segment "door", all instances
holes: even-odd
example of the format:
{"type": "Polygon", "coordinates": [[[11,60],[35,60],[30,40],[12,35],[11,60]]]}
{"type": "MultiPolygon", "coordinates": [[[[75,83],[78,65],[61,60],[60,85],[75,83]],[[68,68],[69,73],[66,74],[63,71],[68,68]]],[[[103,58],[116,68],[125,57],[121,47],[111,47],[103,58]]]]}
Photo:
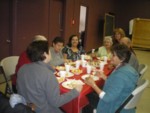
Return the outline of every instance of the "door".
{"type": "Polygon", "coordinates": [[[0,0],[0,60],[5,57],[10,55],[10,48],[11,44],[10,33],[10,23],[9,25],[10,21],[10,8],[9,10],[10,6],[9,8],[10,3],[9,0],[0,0]]]}
{"type": "Polygon", "coordinates": [[[32,40],[35,35],[43,35],[48,38],[48,34],[49,28],[48,24],[49,20],[49,0],[10,0],[13,1],[13,21],[12,26],[13,26],[12,30],[13,36],[13,44],[12,53],[16,55],[18,55],[24,51],[32,40]]]}
{"type": "Polygon", "coordinates": [[[64,0],[54,0],[51,2],[51,6],[49,7],[51,7],[50,18],[50,37],[54,38],[54,37],[58,36],[63,37],[63,31],[64,23],[63,25],[64,21],[63,23],[64,19],[64,11],[63,10],[64,0]]]}

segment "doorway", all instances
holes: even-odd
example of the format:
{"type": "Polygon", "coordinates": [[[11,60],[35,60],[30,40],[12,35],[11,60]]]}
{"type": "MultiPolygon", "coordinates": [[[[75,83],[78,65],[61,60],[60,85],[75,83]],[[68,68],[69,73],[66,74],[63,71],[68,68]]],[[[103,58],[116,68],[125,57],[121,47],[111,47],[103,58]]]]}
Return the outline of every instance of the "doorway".
{"type": "Polygon", "coordinates": [[[80,41],[80,42],[83,48],[84,46],[85,48],[85,44],[86,32],[87,31],[86,28],[87,24],[86,26],[87,20],[87,7],[82,5],[80,7],[80,14],[79,27],[80,41]]]}
{"type": "Polygon", "coordinates": [[[0,19],[0,61],[3,57],[4,58],[10,55],[10,48],[11,44],[10,35],[10,4],[11,6],[10,2],[11,4],[10,0],[0,0],[0,16],[1,14],[0,19]]]}
{"type": "Polygon", "coordinates": [[[51,4],[52,9],[51,7],[50,20],[50,30],[49,28],[50,34],[48,35],[51,35],[49,36],[53,38],[57,36],[63,37],[64,27],[64,0],[54,0],[51,2],[52,6],[51,4]]]}

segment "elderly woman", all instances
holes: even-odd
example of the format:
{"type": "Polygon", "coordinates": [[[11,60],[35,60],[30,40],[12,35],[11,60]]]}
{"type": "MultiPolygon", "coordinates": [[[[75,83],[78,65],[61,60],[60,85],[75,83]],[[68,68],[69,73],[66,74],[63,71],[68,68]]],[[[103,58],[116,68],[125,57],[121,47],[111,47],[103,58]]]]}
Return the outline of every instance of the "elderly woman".
{"type": "Polygon", "coordinates": [[[120,43],[120,39],[123,37],[125,37],[125,33],[123,29],[121,28],[118,28],[114,29],[112,38],[113,40],[113,45],[120,43]]]}
{"type": "Polygon", "coordinates": [[[80,58],[82,53],[83,55],[85,52],[82,47],[82,46],[79,45],[79,39],[77,35],[73,35],[71,36],[70,36],[68,44],[64,47],[62,51],[65,59],[69,59],[73,61],[81,59],[80,58]]]}
{"type": "MultiPolygon", "coordinates": [[[[115,112],[129,95],[130,95],[133,90],[135,89],[138,78],[138,73],[134,70],[136,69],[132,68],[129,64],[125,63],[128,62],[130,54],[130,52],[127,46],[126,45],[116,44],[112,49],[113,56],[112,57],[111,62],[115,67],[114,71],[111,74],[108,78],[102,73],[104,72],[99,72],[97,75],[106,81],[105,82],[103,89],[100,89],[96,84],[94,80],[90,77],[85,80],[85,82],[89,85],[96,91],[99,96],[100,99],[98,104],[97,107],[97,113],[115,113],[115,112]]],[[[135,109],[133,109],[127,110],[123,109],[122,108],[121,113],[135,113],[135,109]]]]}
{"type": "Polygon", "coordinates": [[[62,112],[59,108],[59,107],[77,97],[82,89],[82,86],[80,85],[75,87],[75,88],[64,94],[61,94],[60,91],[59,84],[54,74],[53,75],[54,71],[52,68],[49,64],[51,57],[49,49],[49,45],[47,41],[35,41],[30,44],[27,49],[27,54],[31,62],[31,63],[23,65],[19,70],[18,73],[17,83],[18,93],[24,97],[26,99],[27,103],[33,103],[36,105],[35,112],[38,113],[62,113],[62,112]]]}
{"type": "Polygon", "coordinates": [[[111,58],[112,54],[111,53],[111,49],[113,42],[112,43],[112,38],[110,36],[106,36],[105,38],[104,36],[103,46],[102,46],[98,49],[97,56],[100,57],[107,56],[109,60],[111,58]]]}

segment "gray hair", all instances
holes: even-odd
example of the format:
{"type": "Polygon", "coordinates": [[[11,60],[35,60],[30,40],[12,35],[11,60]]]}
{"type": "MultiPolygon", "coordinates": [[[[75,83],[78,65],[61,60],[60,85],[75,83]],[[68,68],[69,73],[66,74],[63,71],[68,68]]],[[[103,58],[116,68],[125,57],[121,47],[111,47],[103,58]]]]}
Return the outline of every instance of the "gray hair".
{"type": "Polygon", "coordinates": [[[111,44],[113,44],[112,37],[110,36],[105,36],[103,42],[107,40],[109,40],[111,44]]]}
{"type": "Polygon", "coordinates": [[[41,35],[35,35],[33,39],[33,41],[47,41],[47,38],[45,36],[41,35]]]}

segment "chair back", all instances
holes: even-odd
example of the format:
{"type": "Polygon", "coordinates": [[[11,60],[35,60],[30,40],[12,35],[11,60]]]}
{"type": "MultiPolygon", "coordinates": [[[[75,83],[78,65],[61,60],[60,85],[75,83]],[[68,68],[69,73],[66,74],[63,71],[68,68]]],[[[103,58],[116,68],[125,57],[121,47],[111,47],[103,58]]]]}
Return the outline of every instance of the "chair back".
{"type": "Polygon", "coordinates": [[[143,93],[145,89],[148,85],[149,84],[149,80],[142,79],[142,81],[140,83],[132,93],[133,96],[129,102],[125,105],[124,109],[128,109],[135,108],[137,105],[139,101],[140,100],[143,93]]]}
{"type": "Polygon", "coordinates": [[[19,56],[10,56],[8,57],[7,57],[1,60],[0,64],[3,68],[6,76],[8,78],[15,73],[16,66],[18,62],[19,56]]]}
{"type": "Polygon", "coordinates": [[[144,75],[148,67],[146,64],[140,64],[139,67],[138,72],[139,70],[140,76],[144,75]]]}
{"type": "Polygon", "coordinates": [[[0,84],[4,83],[8,80],[7,79],[2,66],[0,66],[0,84]]]}
{"type": "Polygon", "coordinates": [[[8,80],[6,76],[2,66],[0,66],[0,83],[5,83],[5,95],[10,94],[14,93],[13,92],[8,82],[8,80]]]}
{"type": "Polygon", "coordinates": [[[139,70],[139,78],[137,84],[138,85],[139,85],[142,79],[145,74],[146,70],[147,72],[148,66],[145,64],[140,64],[139,67],[138,72],[139,70]]]}
{"type": "Polygon", "coordinates": [[[148,80],[142,79],[140,82],[140,83],[131,94],[128,98],[127,96],[127,98],[122,104],[116,111],[115,113],[121,113],[119,112],[123,109],[131,109],[136,107],[139,101],[140,100],[145,88],[148,86],[149,82],[148,80]]]}

